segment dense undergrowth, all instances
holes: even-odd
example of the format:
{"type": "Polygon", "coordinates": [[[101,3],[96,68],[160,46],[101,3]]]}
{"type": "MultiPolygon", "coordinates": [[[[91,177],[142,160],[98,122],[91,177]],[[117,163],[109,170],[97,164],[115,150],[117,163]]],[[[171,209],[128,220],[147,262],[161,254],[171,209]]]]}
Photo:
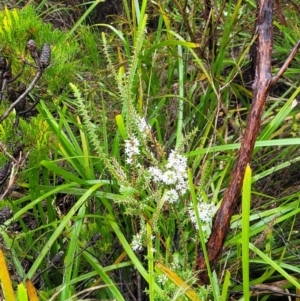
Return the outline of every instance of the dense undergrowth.
{"type": "MultiPolygon", "coordinates": [[[[0,242],[14,287],[28,279],[35,287],[40,300],[246,300],[273,300],[275,294],[299,294],[299,184],[299,114],[297,98],[300,91],[298,75],[300,55],[296,56],[290,67],[270,93],[265,110],[251,165],[246,173],[241,207],[236,208],[222,255],[216,267],[208,267],[210,284],[199,284],[195,264],[199,252],[205,252],[205,244],[210,234],[213,217],[220,204],[231,175],[251,105],[253,72],[249,54],[255,41],[254,30],[257,4],[253,1],[215,1],[210,14],[206,15],[205,5],[194,1],[123,2],[116,10],[120,14],[108,20],[114,23],[100,23],[102,19],[94,15],[100,0],[86,5],[86,9],[42,2],[34,6],[19,4],[22,8],[14,9],[13,5],[0,11],[0,55],[11,63],[13,75],[24,69],[19,79],[9,85],[15,90],[20,81],[29,84],[36,70],[26,48],[29,39],[35,40],[38,46],[48,43],[52,49],[51,63],[27,99],[26,107],[39,100],[30,115],[21,116],[16,124],[18,112],[14,111],[0,125],[0,140],[3,146],[0,155],[0,168],[10,161],[9,155],[18,150],[7,180],[0,186],[0,242]],[[64,19],[63,15],[72,13],[75,21],[64,28],[56,29],[44,20],[64,19]]],[[[274,9],[274,33],[273,74],[277,71],[300,36],[299,6],[292,1],[283,1],[280,7],[286,17],[284,25],[278,9],[274,9]]],[[[10,104],[4,90],[0,110],[1,116],[10,104]]],[[[2,294],[9,285],[1,274],[2,294]]],[[[5,300],[14,300],[13,293],[5,300]]],[[[0,256],[1,270],[5,267],[0,256]]],[[[26,300],[20,292],[19,300],[26,300]]]]}

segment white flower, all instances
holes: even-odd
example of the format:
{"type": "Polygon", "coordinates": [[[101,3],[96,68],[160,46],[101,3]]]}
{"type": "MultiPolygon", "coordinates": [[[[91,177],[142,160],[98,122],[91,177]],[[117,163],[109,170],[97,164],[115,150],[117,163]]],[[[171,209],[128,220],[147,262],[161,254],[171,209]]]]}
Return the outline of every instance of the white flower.
{"type": "Polygon", "coordinates": [[[138,154],[140,153],[139,148],[140,144],[138,140],[135,136],[132,136],[129,140],[125,140],[125,152],[127,155],[134,154],[138,154]]]}
{"type": "Polygon", "coordinates": [[[158,277],[157,282],[162,284],[163,285],[167,282],[168,278],[165,274],[161,274],[163,275],[158,275],[158,277]]]}
{"type": "MultiPolygon", "coordinates": [[[[217,207],[213,204],[205,203],[201,201],[200,201],[197,206],[199,218],[201,222],[202,224],[203,222],[202,229],[202,230],[206,232],[211,229],[210,228],[211,223],[214,216],[217,210],[217,207]]],[[[188,211],[191,221],[195,226],[198,230],[198,223],[197,225],[196,215],[193,207],[194,206],[190,205],[188,211]]]]}
{"type": "Polygon", "coordinates": [[[164,173],[162,177],[162,181],[166,184],[168,185],[172,184],[175,184],[177,180],[177,177],[176,172],[169,170],[165,172],[164,173]]]}
{"type": "Polygon", "coordinates": [[[137,138],[133,136],[129,138],[131,139],[125,140],[125,152],[127,156],[126,162],[129,164],[130,164],[134,161],[132,159],[134,155],[136,155],[140,154],[140,152],[139,148],[140,144],[137,138]]]}
{"type": "MultiPolygon", "coordinates": [[[[179,154],[173,149],[169,155],[167,164],[161,169],[156,167],[151,167],[148,169],[151,177],[152,177],[154,182],[160,183],[162,185],[171,185],[174,187],[168,187],[173,189],[177,194],[177,198],[185,194],[188,189],[187,176],[187,158],[179,154]]],[[[174,199],[170,198],[170,202],[174,202],[174,199]]]]}
{"type": "Polygon", "coordinates": [[[187,181],[182,178],[181,177],[176,185],[176,189],[179,193],[180,195],[184,195],[188,189],[188,185],[187,181]]]}
{"type": "Polygon", "coordinates": [[[216,212],[217,209],[215,205],[210,203],[211,204],[202,202],[198,204],[199,219],[200,218],[202,222],[206,223],[210,223],[213,217],[216,212]]]}
{"type": "Polygon", "coordinates": [[[164,196],[165,201],[169,203],[174,203],[178,201],[179,200],[179,196],[175,189],[171,189],[167,191],[164,196]]]}
{"type": "Polygon", "coordinates": [[[175,270],[179,269],[180,267],[179,258],[175,257],[173,257],[173,262],[171,262],[170,269],[174,271],[175,270]]]}
{"type": "Polygon", "coordinates": [[[147,170],[149,170],[150,174],[153,178],[154,182],[158,182],[162,181],[163,172],[158,168],[156,167],[151,167],[147,170]]]}
{"type": "Polygon", "coordinates": [[[133,162],[133,161],[132,157],[127,157],[126,160],[127,165],[128,164],[132,164],[133,162]]]}
{"type": "Polygon", "coordinates": [[[184,172],[185,174],[187,167],[187,158],[179,154],[174,150],[173,149],[169,155],[168,162],[166,166],[169,169],[173,169],[177,171],[178,172],[182,173],[184,172]]]}
{"type": "Polygon", "coordinates": [[[141,239],[142,241],[142,237],[141,234],[137,233],[139,234],[134,235],[133,238],[132,243],[132,247],[133,251],[139,251],[143,249],[142,243],[141,239]]]}
{"type": "Polygon", "coordinates": [[[153,254],[154,253],[156,252],[156,249],[153,247],[151,247],[150,250],[153,254]]]}
{"type": "Polygon", "coordinates": [[[152,129],[151,128],[144,117],[140,117],[142,118],[139,118],[139,122],[138,125],[139,129],[143,136],[145,136],[147,132],[148,132],[152,129]]]}

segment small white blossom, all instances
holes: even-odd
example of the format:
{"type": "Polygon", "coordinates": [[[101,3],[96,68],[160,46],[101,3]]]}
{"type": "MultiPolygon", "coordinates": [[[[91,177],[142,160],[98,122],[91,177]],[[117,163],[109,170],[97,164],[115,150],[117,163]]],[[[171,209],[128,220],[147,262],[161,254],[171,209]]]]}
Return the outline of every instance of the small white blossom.
{"type": "Polygon", "coordinates": [[[133,162],[133,161],[132,157],[127,157],[126,160],[127,165],[128,164],[132,164],[133,162]]]}
{"type": "Polygon", "coordinates": [[[133,156],[136,155],[140,154],[140,152],[139,148],[140,144],[137,138],[133,136],[130,139],[126,140],[125,141],[125,152],[127,156],[126,162],[129,164],[132,164],[133,160],[133,156]]]}
{"type": "Polygon", "coordinates": [[[156,167],[151,167],[148,169],[150,173],[153,178],[154,182],[158,182],[162,181],[163,172],[158,168],[156,167]]]}
{"type": "MultiPolygon", "coordinates": [[[[151,167],[148,169],[151,176],[154,182],[159,183],[162,185],[171,185],[174,187],[169,187],[176,192],[177,198],[185,194],[188,189],[187,174],[187,158],[179,154],[174,150],[172,150],[169,155],[167,164],[162,169],[155,167],[151,167]]],[[[170,198],[170,203],[175,201],[175,198],[170,198]]]]}
{"type": "Polygon", "coordinates": [[[178,191],[180,195],[184,195],[188,189],[188,185],[187,181],[182,178],[181,178],[176,185],[176,190],[178,191]]]}
{"type": "MultiPolygon", "coordinates": [[[[210,230],[210,225],[215,214],[217,210],[217,207],[213,204],[205,203],[201,201],[201,202],[198,203],[197,207],[200,221],[203,223],[202,227],[204,231],[210,230]]],[[[196,215],[193,206],[190,206],[188,210],[188,212],[190,216],[191,221],[195,226],[198,230],[198,223],[197,225],[196,215]]]]}
{"type": "Polygon", "coordinates": [[[139,129],[143,136],[146,136],[146,133],[150,131],[151,129],[151,128],[144,117],[140,118],[139,117],[139,121],[138,125],[139,129]]]}
{"type": "Polygon", "coordinates": [[[161,274],[163,275],[158,275],[158,277],[157,282],[162,284],[163,285],[167,282],[168,278],[165,274],[161,274]]]}
{"type": "Polygon", "coordinates": [[[166,166],[168,169],[172,169],[171,168],[179,172],[186,172],[187,166],[187,158],[175,152],[177,151],[173,150],[172,150],[168,158],[168,162],[166,166]]]}
{"type": "Polygon", "coordinates": [[[176,172],[169,170],[165,172],[164,173],[162,177],[163,182],[168,185],[173,184],[175,184],[177,180],[177,177],[176,172]]]}
{"type": "Polygon", "coordinates": [[[164,196],[165,201],[169,203],[174,203],[178,201],[179,200],[179,196],[175,189],[171,189],[167,191],[164,196]]]}
{"type": "Polygon", "coordinates": [[[179,259],[175,257],[174,259],[173,257],[173,262],[171,262],[170,269],[172,270],[176,270],[180,268],[180,266],[179,259]]]}
{"type": "Polygon", "coordinates": [[[137,233],[139,234],[134,235],[133,238],[132,243],[132,247],[133,251],[139,251],[143,249],[142,243],[141,239],[142,241],[142,237],[141,234],[137,233]]]}

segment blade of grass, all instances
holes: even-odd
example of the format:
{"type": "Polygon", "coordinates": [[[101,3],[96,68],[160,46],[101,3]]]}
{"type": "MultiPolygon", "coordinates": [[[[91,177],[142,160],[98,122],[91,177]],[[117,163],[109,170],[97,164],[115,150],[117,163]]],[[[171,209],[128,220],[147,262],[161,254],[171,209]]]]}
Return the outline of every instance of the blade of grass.
{"type": "MultiPolygon", "coordinates": [[[[122,232],[115,221],[115,219],[110,215],[108,215],[107,218],[112,228],[117,236],[123,247],[128,256],[131,260],[134,266],[139,272],[145,280],[149,283],[149,275],[147,271],[145,269],[142,264],[136,256],[133,251],[130,245],[127,241],[122,232]]],[[[159,286],[155,283],[154,288],[157,293],[161,294],[161,290],[159,286]]]]}
{"type": "Polygon", "coordinates": [[[78,161],[77,157],[81,155],[80,159],[82,156],[82,152],[72,130],[70,128],[68,122],[64,121],[64,125],[67,131],[70,136],[70,140],[61,128],[61,124],[62,123],[58,124],[52,114],[49,110],[46,104],[41,100],[38,106],[37,106],[41,115],[47,120],[48,124],[52,131],[57,137],[59,140],[60,145],[59,148],[62,155],[73,167],[80,175],[84,176],[83,166],[82,162],[78,161]]]}
{"type": "MultiPolygon", "coordinates": [[[[259,148],[273,146],[280,146],[295,145],[299,145],[300,143],[300,138],[286,138],[284,139],[275,139],[271,140],[257,141],[255,144],[255,148],[259,148]]],[[[191,151],[187,153],[188,157],[191,157],[203,154],[214,152],[230,150],[239,149],[240,147],[240,143],[235,143],[237,144],[228,144],[217,146],[211,146],[208,148],[203,148],[198,150],[191,151]]]]}
{"type": "Polygon", "coordinates": [[[259,140],[263,140],[270,139],[272,134],[274,133],[277,128],[281,125],[284,120],[291,112],[293,108],[292,103],[297,96],[300,92],[300,88],[299,86],[296,90],[285,104],[280,110],[278,113],[266,127],[259,136],[258,138],[259,140]]]}
{"type": "MultiPolygon", "coordinates": [[[[85,192],[82,196],[74,205],[70,210],[66,216],[62,219],[59,225],[39,254],[39,255],[31,267],[27,274],[27,278],[31,280],[34,275],[42,261],[49,251],[52,245],[61,234],[65,227],[70,221],[78,210],[95,191],[99,188],[104,185],[103,183],[99,183],[94,185],[85,192]]],[[[52,194],[55,189],[52,189],[54,190],[50,192],[52,194]]]]}
{"type": "Polygon", "coordinates": [[[94,1],[91,5],[84,13],[80,18],[75,24],[70,31],[66,35],[66,40],[68,40],[74,33],[79,26],[84,22],[86,18],[91,12],[100,2],[104,2],[106,0],[94,0],[94,1]]]}
{"type": "Polygon", "coordinates": [[[230,283],[230,277],[231,275],[229,270],[226,270],[225,275],[225,277],[223,283],[221,298],[222,301],[224,301],[228,300],[228,290],[230,283]]]}
{"type": "Polygon", "coordinates": [[[86,181],[82,180],[72,173],[69,172],[59,167],[52,161],[43,160],[40,164],[50,170],[62,176],[65,180],[70,181],[76,182],[79,184],[86,185],[86,181]]]}
{"type": "Polygon", "coordinates": [[[28,301],[28,297],[26,289],[23,283],[22,283],[18,285],[17,289],[18,301],[28,301]]]}
{"type": "Polygon", "coordinates": [[[13,290],[11,281],[4,256],[1,250],[0,251],[0,281],[4,296],[6,301],[15,301],[14,291],[13,290]]]}
{"type": "Polygon", "coordinates": [[[121,114],[117,114],[119,115],[116,115],[115,120],[116,118],[116,123],[121,136],[122,136],[123,140],[126,140],[127,138],[126,130],[125,127],[123,118],[121,114]]]}
{"type": "Polygon", "coordinates": [[[165,274],[168,278],[170,280],[176,285],[176,287],[180,288],[189,299],[193,301],[202,301],[197,297],[197,293],[193,290],[191,286],[190,286],[182,279],[175,273],[171,270],[169,269],[165,266],[158,262],[157,262],[155,266],[165,274]]]}
{"type": "Polygon", "coordinates": [[[249,268],[249,228],[250,214],[251,192],[251,169],[249,165],[246,168],[243,184],[242,199],[242,258],[243,280],[243,285],[244,301],[250,301],[250,294],[249,287],[250,289],[249,278],[250,273],[249,268]]]}
{"type": "MultiPolygon", "coordinates": [[[[155,291],[154,286],[155,282],[154,277],[154,267],[153,248],[152,241],[150,238],[147,247],[147,254],[148,264],[149,282],[149,299],[150,301],[154,301],[155,291]]],[[[152,230],[149,224],[147,222],[147,237],[151,237],[152,234],[152,230]]]]}
{"type": "Polygon", "coordinates": [[[184,72],[183,55],[182,48],[179,44],[179,46],[177,46],[178,60],[178,66],[179,86],[178,109],[177,121],[176,138],[176,147],[179,147],[181,144],[183,132],[183,110],[184,108],[183,104],[184,90],[184,72]]]}
{"type": "Polygon", "coordinates": [[[27,280],[26,283],[26,287],[28,295],[30,301],[38,301],[38,299],[36,291],[34,286],[31,281],[27,280]]]}
{"type": "Polygon", "coordinates": [[[249,245],[250,249],[263,259],[263,263],[270,265],[273,268],[287,280],[292,284],[298,289],[300,289],[300,283],[297,282],[293,276],[288,273],[283,269],[273,260],[267,256],[260,250],[252,244],[250,242],[249,245]]]}
{"type": "Polygon", "coordinates": [[[210,265],[206,247],[204,236],[202,230],[202,224],[200,220],[199,215],[197,201],[194,184],[193,181],[193,177],[190,169],[188,169],[188,180],[191,196],[191,197],[193,204],[193,208],[195,213],[196,219],[198,226],[198,232],[200,240],[201,247],[203,252],[206,264],[208,275],[213,292],[214,300],[219,300],[220,293],[218,289],[217,288],[217,284],[215,284],[212,273],[210,265]]]}
{"type": "MultiPolygon", "coordinates": [[[[78,274],[77,275],[78,270],[77,268],[78,262],[80,258],[75,256],[77,252],[77,241],[79,236],[82,229],[82,227],[84,215],[86,211],[86,206],[81,206],[78,212],[76,221],[73,227],[72,228],[71,235],[71,239],[68,245],[68,248],[66,256],[65,263],[66,269],[65,267],[64,275],[65,283],[70,283],[71,279],[76,278],[77,278],[78,274]]],[[[69,299],[75,293],[75,289],[73,286],[69,285],[70,286],[66,287],[62,290],[60,299],[63,301],[69,299]]]]}
{"type": "Polygon", "coordinates": [[[116,299],[115,300],[125,301],[124,297],[122,295],[111,278],[108,276],[104,269],[99,263],[99,262],[95,260],[95,259],[92,255],[85,251],[84,253],[83,251],[83,255],[86,260],[98,274],[106,285],[107,285],[107,287],[111,292],[116,299]]]}

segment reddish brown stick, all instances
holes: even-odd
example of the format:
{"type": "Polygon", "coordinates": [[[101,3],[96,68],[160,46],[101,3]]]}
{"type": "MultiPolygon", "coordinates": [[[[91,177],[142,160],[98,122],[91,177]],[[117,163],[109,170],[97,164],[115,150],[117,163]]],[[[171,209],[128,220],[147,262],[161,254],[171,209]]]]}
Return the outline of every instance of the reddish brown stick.
{"type": "MultiPolygon", "coordinates": [[[[272,0],[258,0],[258,13],[257,28],[258,42],[257,57],[255,75],[255,79],[253,85],[253,97],[252,106],[247,123],[245,134],[239,152],[237,161],[233,170],[231,180],[228,188],[224,196],[221,206],[216,215],[212,229],[212,233],[207,243],[207,250],[210,263],[214,265],[221,251],[229,229],[231,218],[239,196],[246,167],[250,161],[255,142],[260,128],[261,118],[265,102],[272,79],[271,72],[271,59],[273,38],[272,23],[272,0]]],[[[206,270],[206,263],[202,254],[196,261],[196,271],[206,270]]],[[[207,272],[199,273],[199,282],[207,282],[207,272]]]]}

